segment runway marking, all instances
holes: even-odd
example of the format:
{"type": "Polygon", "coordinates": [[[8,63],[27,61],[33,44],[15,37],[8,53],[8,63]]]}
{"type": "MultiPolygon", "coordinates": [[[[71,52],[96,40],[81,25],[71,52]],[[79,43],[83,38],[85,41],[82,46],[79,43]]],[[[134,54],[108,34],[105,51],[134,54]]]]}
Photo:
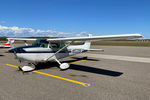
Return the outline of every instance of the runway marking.
{"type": "MultiPolygon", "coordinates": [[[[98,54],[89,54],[86,56],[97,58],[109,59],[118,60],[126,61],[137,62],[146,63],[150,63],[150,58],[138,57],[124,56],[112,55],[98,54]]],[[[81,54],[81,56],[82,56],[82,55],[81,54]]]]}
{"type": "Polygon", "coordinates": [[[87,61],[85,60],[78,60],[80,61],[76,61],[69,63],[71,64],[79,62],[87,61]]]}
{"type": "MultiPolygon", "coordinates": [[[[82,82],[77,81],[70,79],[58,76],[46,73],[35,70],[33,71],[32,72],[43,75],[55,78],[63,80],[74,83],[85,86],[86,87],[90,86],[90,84],[82,82]]],[[[6,66],[15,67],[13,68],[18,68],[18,66],[9,64],[6,64],[6,66]]]]}

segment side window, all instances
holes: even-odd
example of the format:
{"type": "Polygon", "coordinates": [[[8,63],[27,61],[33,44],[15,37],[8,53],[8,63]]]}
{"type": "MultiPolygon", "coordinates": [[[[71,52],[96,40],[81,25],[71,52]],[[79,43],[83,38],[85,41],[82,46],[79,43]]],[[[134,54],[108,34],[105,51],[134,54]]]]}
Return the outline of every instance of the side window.
{"type": "Polygon", "coordinates": [[[63,43],[62,43],[60,44],[60,48],[62,48],[66,45],[63,43]]]}
{"type": "Polygon", "coordinates": [[[59,48],[59,44],[55,43],[51,43],[51,47],[54,48],[59,48]]]}
{"type": "Polygon", "coordinates": [[[46,43],[42,43],[41,42],[40,47],[48,48],[48,42],[44,42],[46,43]]]}
{"type": "Polygon", "coordinates": [[[45,40],[47,39],[38,39],[31,45],[36,46],[46,48],[48,48],[48,41],[45,40]]]}
{"type": "Polygon", "coordinates": [[[62,48],[66,45],[63,43],[51,43],[50,46],[50,48],[62,48]]]}

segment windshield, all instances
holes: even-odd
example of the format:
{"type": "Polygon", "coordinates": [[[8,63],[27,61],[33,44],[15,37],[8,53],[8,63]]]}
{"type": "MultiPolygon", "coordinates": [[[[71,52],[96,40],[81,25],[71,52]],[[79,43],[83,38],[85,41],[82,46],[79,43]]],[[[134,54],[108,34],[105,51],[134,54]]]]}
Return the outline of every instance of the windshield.
{"type": "Polygon", "coordinates": [[[47,48],[48,46],[48,41],[45,40],[47,39],[39,39],[35,41],[32,45],[33,46],[37,46],[47,48]]]}

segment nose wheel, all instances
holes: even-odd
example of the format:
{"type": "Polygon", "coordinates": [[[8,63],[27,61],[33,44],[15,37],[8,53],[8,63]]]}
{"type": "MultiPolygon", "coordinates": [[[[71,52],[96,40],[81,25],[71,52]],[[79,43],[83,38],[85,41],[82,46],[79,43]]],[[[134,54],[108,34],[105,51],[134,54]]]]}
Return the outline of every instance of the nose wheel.
{"type": "Polygon", "coordinates": [[[33,71],[35,68],[35,66],[24,66],[20,69],[22,69],[22,71],[26,72],[33,71]]]}
{"type": "Polygon", "coordinates": [[[32,63],[28,63],[28,65],[21,67],[19,67],[19,71],[20,70],[24,72],[29,72],[34,70],[35,68],[35,67],[32,63]]]}

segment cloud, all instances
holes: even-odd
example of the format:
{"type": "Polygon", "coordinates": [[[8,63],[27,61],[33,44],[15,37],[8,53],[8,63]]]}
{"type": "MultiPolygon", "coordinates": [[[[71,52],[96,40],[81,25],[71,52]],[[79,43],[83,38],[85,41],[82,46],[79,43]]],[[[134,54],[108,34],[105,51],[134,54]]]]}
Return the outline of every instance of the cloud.
{"type": "Polygon", "coordinates": [[[1,26],[2,25],[7,23],[4,21],[0,21],[1,26]]]}
{"type": "Polygon", "coordinates": [[[78,36],[86,36],[84,35],[88,32],[81,32],[78,34],[74,32],[68,32],[70,33],[65,32],[61,32],[54,30],[42,30],[38,29],[36,30],[32,28],[20,28],[15,26],[11,27],[3,26],[0,25],[0,36],[15,37],[29,37],[42,36],[57,37],[63,37],[78,36]]]}
{"type": "Polygon", "coordinates": [[[75,35],[79,37],[83,36],[86,36],[90,33],[86,32],[81,32],[78,34],[75,35]]]}

